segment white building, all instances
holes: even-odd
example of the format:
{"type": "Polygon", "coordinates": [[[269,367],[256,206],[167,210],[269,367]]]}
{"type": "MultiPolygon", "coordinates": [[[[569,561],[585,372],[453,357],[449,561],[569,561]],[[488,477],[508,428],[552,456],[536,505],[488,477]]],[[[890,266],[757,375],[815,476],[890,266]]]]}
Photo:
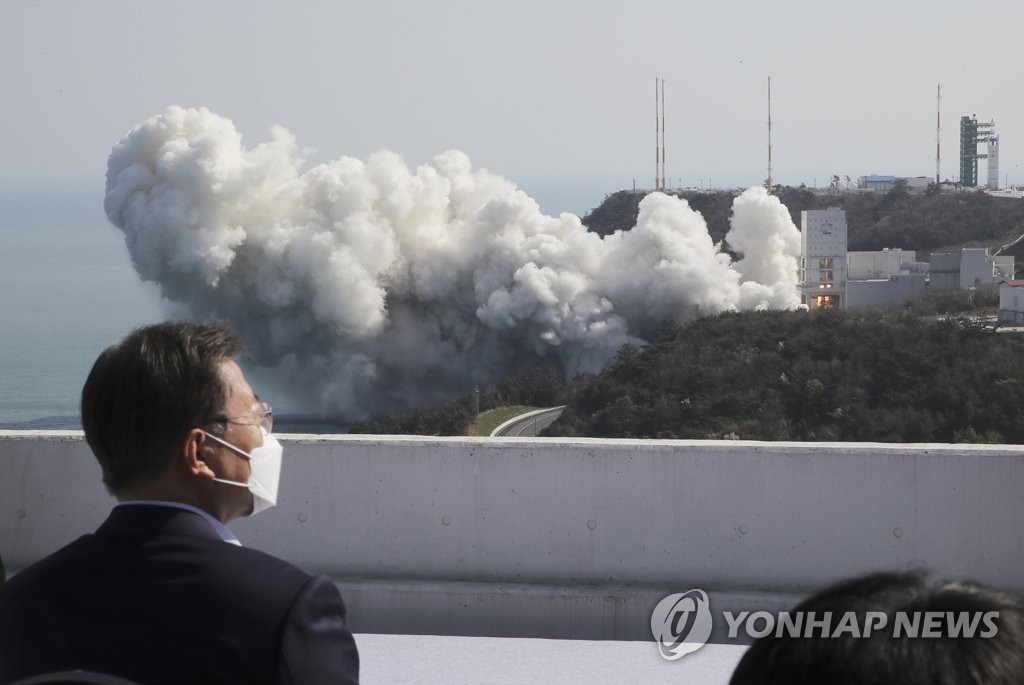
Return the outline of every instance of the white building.
{"type": "Polygon", "coordinates": [[[846,291],[846,308],[873,306],[889,309],[897,307],[925,292],[927,286],[926,265],[915,261],[916,252],[897,248],[886,248],[880,251],[849,252],[846,291]]]}
{"type": "Polygon", "coordinates": [[[898,248],[886,248],[880,251],[857,251],[848,253],[848,267],[847,276],[849,280],[883,279],[913,272],[917,252],[898,248]]]}
{"type": "Polygon", "coordinates": [[[885,309],[894,309],[903,305],[915,297],[924,293],[927,287],[927,277],[923,274],[905,274],[882,279],[860,280],[852,280],[847,282],[846,295],[846,305],[847,309],[870,306],[879,307],[885,309]]]}
{"type": "Polygon", "coordinates": [[[931,290],[954,290],[959,288],[960,280],[960,255],[956,253],[932,253],[930,257],[929,280],[931,290]]]}
{"type": "Polygon", "coordinates": [[[860,178],[859,186],[862,188],[872,192],[886,192],[892,189],[896,181],[896,177],[889,175],[868,175],[860,178]]]}
{"type": "Polygon", "coordinates": [[[989,190],[995,190],[999,189],[999,143],[998,136],[994,134],[988,139],[987,148],[987,181],[986,185],[989,190]]]}
{"type": "Polygon", "coordinates": [[[845,213],[842,209],[833,207],[826,210],[808,210],[801,213],[801,249],[799,283],[803,303],[810,309],[831,307],[850,308],[869,306],[892,308],[899,306],[929,289],[950,290],[980,287],[992,287],[1014,276],[1014,258],[1010,256],[991,256],[986,248],[965,248],[956,253],[932,253],[929,263],[916,262],[916,251],[888,247],[880,251],[847,252],[847,227],[845,213]]]}
{"type": "Polygon", "coordinates": [[[965,248],[961,251],[959,288],[966,288],[984,286],[993,286],[1005,279],[1012,279],[1014,274],[1014,256],[990,256],[986,248],[965,248]]]}
{"type": "Polygon", "coordinates": [[[964,248],[958,253],[933,253],[930,258],[930,288],[938,290],[962,289],[976,287],[992,287],[1004,280],[1013,278],[1015,265],[1014,256],[991,256],[986,248],[964,248]]]}
{"type": "Polygon", "coordinates": [[[930,184],[935,180],[931,177],[918,176],[920,177],[908,177],[904,179],[906,181],[908,190],[915,193],[921,193],[925,192],[930,184]]]}
{"type": "Polygon", "coordinates": [[[803,303],[811,309],[845,306],[846,265],[847,259],[847,227],[845,210],[833,207],[825,210],[806,210],[801,213],[801,251],[799,280],[803,303]]]}
{"type": "Polygon", "coordinates": [[[999,298],[998,321],[1001,323],[1019,326],[1024,325],[1024,280],[1017,280],[1007,279],[1000,283],[999,290],[999,298]]]}
{"type": "Polygon", "coordinates": [[[859,178],[858,187],[872,192],[883,193],[893,189],[898,181],[904,181],[908,191],[914,193],[922,193],[926,191],[929,185],[934,181],[934,177],[921,176],[915,177],[899,177],[888,175],[867,175],[859,178]]]}

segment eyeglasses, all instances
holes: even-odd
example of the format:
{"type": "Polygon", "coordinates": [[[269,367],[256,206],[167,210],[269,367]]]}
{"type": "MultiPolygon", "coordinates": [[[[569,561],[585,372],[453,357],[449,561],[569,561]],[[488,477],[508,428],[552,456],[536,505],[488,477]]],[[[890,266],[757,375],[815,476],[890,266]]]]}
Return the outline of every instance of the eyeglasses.
{"type": "MultiPolygon", "coordinates": [[[[259,399],[258,425],[268,434],[272,432],[273,420],[272,407],[266,402],[259,399]]],[[[236,417],[232,418],[221,415],[214,419],[215,422],[222,422],[233,423],[241,425],[254,425],[251,420],[242,420],[247,417],[236,417]]]]}

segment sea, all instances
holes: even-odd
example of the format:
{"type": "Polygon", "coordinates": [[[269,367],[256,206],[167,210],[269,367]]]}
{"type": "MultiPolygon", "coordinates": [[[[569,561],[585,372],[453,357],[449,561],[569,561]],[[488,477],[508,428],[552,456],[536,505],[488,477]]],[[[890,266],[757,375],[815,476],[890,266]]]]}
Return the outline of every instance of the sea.
{"type": "MultiPolygon", "coordinates": [[[[79,400],[81,387],[98,353],[139,326],[172,318],[178,310],[161,300],[157,285],[141,281],[133,268],[124,240],[124,234],[107,220],[103,207],[104,179],[101,175],[94,179],[0,179],[0,429],[79,429],[79,400]]],[[[568,211],[582,216],[600,203],[606,194],[628,187],[628,180],[608,178],[567,179],[533,177],[514,180],[552,216],[568,211]]],[[[315,418],[295,399],[275,404],[275,429],[296,432],[321,432],[315,418]]],[[[247,374],[259,379],[260,369],[246,369],[247,374]]]]}

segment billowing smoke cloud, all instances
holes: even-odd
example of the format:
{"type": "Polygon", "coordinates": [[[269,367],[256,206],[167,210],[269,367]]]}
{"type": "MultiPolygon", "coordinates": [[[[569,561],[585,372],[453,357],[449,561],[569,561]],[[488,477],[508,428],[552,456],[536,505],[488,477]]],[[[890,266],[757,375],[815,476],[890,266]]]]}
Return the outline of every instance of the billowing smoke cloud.
{"type": "Polygon", "coordinates": [[[711,240],[703,219],[682,200],[655,192],[642,201],[636,227],[602,238],[586,230],[576,215],[545,216],[533,200],[505,179],[473,167],[463,153],[450,150],[412,171],[396,153],[380,152],[363,161],[347,157],[303,171],[305,152],[285,129],[275,128],[269,141],[247,149],[232,122],[205,109],[172,108],[135,128],[114,147],[108,162],[105,208],[110,221],[123,230],[133,262],[142,279],[158,282],[166,299],[183,304],[194,317],[232,319],[260,364],[281,366],[321,410],[355,419],[386,408],[401,409],[490,382],[548,355],[557,355],[570,372],[599,370],[625,342],[640,343],[662,321],[736,309],[795,306],[800,300],[795,286],[799,235],[783,205],[758,187],[736,198],[728,244],[744,256],[736,263],[711,240]]]}

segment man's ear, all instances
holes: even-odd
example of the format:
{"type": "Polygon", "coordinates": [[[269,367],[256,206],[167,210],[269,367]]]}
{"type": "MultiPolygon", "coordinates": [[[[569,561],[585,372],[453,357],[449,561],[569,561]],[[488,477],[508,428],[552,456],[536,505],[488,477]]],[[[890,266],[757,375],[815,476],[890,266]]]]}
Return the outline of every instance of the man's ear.
{"type": "Polygon", "coordinates": [[[209,465],[206,456],[211,447],[211,441],[208,441],[205,432],[197,428],[189,431],[182,448],[182,454],[187,471],[191,475],[206,479],[214,479],[216,475],[209,465]]]}

